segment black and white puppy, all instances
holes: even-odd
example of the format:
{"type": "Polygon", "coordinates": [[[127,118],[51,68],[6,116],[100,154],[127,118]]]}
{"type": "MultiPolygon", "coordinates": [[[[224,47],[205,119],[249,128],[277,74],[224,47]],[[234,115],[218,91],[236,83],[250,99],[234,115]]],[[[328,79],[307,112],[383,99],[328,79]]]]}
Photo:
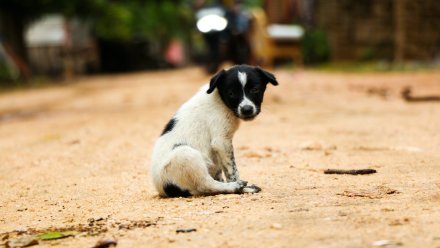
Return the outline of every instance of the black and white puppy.
{"type": "Polygon", "coordinates": [[[260,188],[254,185],[248,186],[246,181],[240,180],[235,161],[232,141],[234,133],[238,129],[240,120],[252,120],[260,113],[263,96],[268,82],[276,86],[278,83],[274,75],[260,68],[246,65],[239,65],[226,70],[220,71],[210,80],[210,84],[203,87],[200,91],[181,107],[169,122],[156,142],[153,150],[151,172],[154,184],[160,196],[179,197],[185,197],[193,195],[207,195],[229,193],[251,193],[260,192],[260,188]]]}

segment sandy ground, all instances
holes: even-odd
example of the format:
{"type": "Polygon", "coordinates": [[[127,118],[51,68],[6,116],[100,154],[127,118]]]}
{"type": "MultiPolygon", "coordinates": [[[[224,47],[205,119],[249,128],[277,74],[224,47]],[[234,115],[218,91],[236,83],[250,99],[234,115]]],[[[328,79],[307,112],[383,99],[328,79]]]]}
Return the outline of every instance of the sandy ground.
{"type": "Polygon", "coordinates": [[[91,247],[100,239],[112,239],[118,241],[118,247],[370,247],[382,240],[386,247],[440,247],[440,102],[424,103],[408,103],[402,100],[399,93],[404,86],[411,85],[417,95],[440,94],[440,72],[368,74],[347,74],[282,70],[274,71],[281,84],[277,87],[268,87],[262,113],[255,121],[242,123],[234,140],[237,162],[242,178],[263,188],[261,194],[223,195],[195,198],[160,199],[151,185],[148,162],[154,141],[177,108],[209,79],[198,68],[182,70],[84,78],[75,83],[61,86],[0,94],[0,234],[0,243],[11,241],[17,237],[54,230],[76,230],[82,232],[74,237],[49,241],[39,241],[40,246],[91,247]],[[344,169],[376,168],[377,173],[370,175],[327,175],[322,172],[327,168],[344,169]],[[192,233],[175,233],[182,229],[196,228],[192,233]]]}

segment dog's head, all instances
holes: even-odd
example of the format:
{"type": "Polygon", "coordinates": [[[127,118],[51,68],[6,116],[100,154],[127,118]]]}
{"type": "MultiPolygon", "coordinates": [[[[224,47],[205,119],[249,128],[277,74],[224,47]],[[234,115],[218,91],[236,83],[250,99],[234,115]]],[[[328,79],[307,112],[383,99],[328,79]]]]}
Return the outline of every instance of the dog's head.
{"type": "Polygon", "coordinates": [[[260,112],[264,94],[268,82],[274,85],[278,85],[278,82],[273,74],[260,68],[246,65],[238,65],[227,70],[223,70],[214,75],[210,82],[209,88],[207,92],[209,94],[213,92],[217,87],[220,96],[226,106],[233,111],[236,116],[244,120],[251,120],[257,116],[260,112]]]}

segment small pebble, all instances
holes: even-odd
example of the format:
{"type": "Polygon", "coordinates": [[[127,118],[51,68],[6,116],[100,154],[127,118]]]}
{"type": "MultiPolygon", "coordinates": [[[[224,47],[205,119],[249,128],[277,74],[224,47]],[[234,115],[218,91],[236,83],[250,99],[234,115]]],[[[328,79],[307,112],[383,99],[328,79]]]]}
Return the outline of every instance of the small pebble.
{"type": "Polygon", "coordinates": [[[377,240],[379,241],[375,241],[370,244],[373,246],[380,246],[378,247],[385,246],[393,244],[390,241],[386,240],[377,240]]]}
{"type": "Polygon", "coordinates": [[[300,146],[302,150],[306,150],[313,151],[322,150],[323,148],[321,144],[317,142],[308,142],[304,143],[300,146]]]}
{"type": "Polygon", "coordinates": [[[377,240],[379,241],[375,241],[371,243],[371,246],[382,247],[392,247],[404,245],[401,242],[395,243],[391,241],[387,240],[377,240]]]}
{"type": "Polygon", "coordinates": [[[38,244],[38,240],[33,236],[27,235],[29,236],[23,236],[16,239],[10,240],[7,242],[7,246],[5,247],[27,247],[31,246],[36,245],[38,244]]]}
{"type": "Polygon", "coordinates": [[[282,229],[282,225],[279,223],[273,223],[271,226],[272,230],[273,229],[279,230],[282,229]]]}
{"type": "Polygon", "coordinates": [[[252,151],[245,153],[244,156],[250,158],[262,158],[266,156],[264,155],[263,154],[252,151]]]}
{"type": "Polygon", "coordinates": [[[20,233],[24,233],[28,231],[28,228],[24,227],[19,227],[17,228],[13,231],[20,233]]]}
{"type": "Polygon", "coordinates": [[[106,248],[113,247],[117,246],[117,241],[115,240],[108,239],[104,240],[100,240],[91,248],[106,248]]]}

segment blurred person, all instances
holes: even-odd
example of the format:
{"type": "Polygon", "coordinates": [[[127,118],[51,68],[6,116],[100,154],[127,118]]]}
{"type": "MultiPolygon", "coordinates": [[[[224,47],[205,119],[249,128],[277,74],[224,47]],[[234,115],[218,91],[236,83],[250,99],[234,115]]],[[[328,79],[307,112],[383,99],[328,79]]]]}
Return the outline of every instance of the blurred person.
{"type": "Polygon", "coordinates": [[[197,28],[202,34],[208,48],[208,60],[206,64],[206,69],[208,73],[213,73],[217,71],[221,63],[226,60],[230,60],[235,64],[242,64],[249,63],[250,59],[250,46],[248,36],[250,28],[250,18],[245,10],[241,1],[237,0],[230,0],[216,1],[212,4],[207,4],[206,1],[200,0],[195,3],[197,22],[197,28]]]}

